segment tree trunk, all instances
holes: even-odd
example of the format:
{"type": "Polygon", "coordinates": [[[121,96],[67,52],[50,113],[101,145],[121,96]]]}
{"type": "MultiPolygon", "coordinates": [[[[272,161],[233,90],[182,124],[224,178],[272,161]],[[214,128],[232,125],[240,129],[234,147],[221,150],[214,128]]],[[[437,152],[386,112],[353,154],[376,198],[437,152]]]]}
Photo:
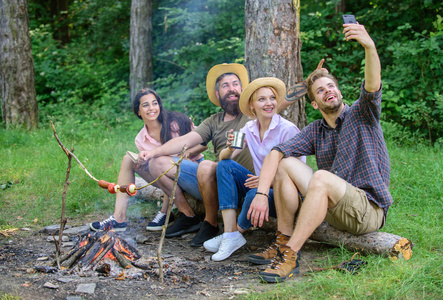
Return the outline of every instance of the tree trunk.
{"type": "Polygon", "coordinates": [[[153,66],[152,59],[153,55],[152,36],[152,25],[151,21],[152,9],[152,0],[132,0],[130,24],[130,77],[131,101],[140,88],[146,87],[149,82],[153,80],[153,66]]]}
{"type": "Polygon", "coordinates": [[[67,44],[70,40],[69,26],[68,21],[68,13],[69,5],[68,0],[50,0],[50,9],[51,15],[54,20],[54,24],[56,29],[54,33],[54,38],[62,42],[63,45],[67,44]]]}
{"type": "Polygon", "coordinates": [[[353,251],[359,251],[387,255],[396,258],[401,258],[408,260],[412,255],[413,243],[408,239],[389,233],[377,231],[367,234],[356,236],[344,231],[339,230],[333,227],[326,222],[323,222],[314,232],[309,239],[338,246],[343,245],[344,247],[353,251]]]}
{"type": "MultiPolygon", "coordinates": [[[[288,88],[294,84],[303,81],[303,74],[300,55],[301,43],[299,36],[299,26],[300,22],[299,18],[300,0],[261,1],[259,0],[246,0],[245,7],[245,65],[248,70],[251,81],[260,77],[276,77],[284,81],[288,88]]],[[[294,122],[300,129],[306,126],[305,99],[303,98],[296,102],[281,113],[285,118],[294,122]]]]}
{"type": "Polygon", "coordinates": [[[19,125],[31,129],[36,128],[38,124],[38,107],[36,97],[34,66],[29,31],[29,22],[27,6],[27,0],[0,0],[0,77],[1,91],[2,117],[7,127],[19,125]]]}

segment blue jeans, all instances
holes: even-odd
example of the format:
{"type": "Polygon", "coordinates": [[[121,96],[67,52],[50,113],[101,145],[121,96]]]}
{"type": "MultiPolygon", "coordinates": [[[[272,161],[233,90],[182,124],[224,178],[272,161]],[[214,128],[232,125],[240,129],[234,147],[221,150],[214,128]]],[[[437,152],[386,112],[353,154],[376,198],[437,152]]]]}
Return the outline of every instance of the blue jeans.
{"type": "MultiPolygon", "coordinates": [[[[237,209],[239,204],[244,197],[241,212],[238,218],[238,224],[242,229],[246,230],[253,226],[247,218],[247,214],[250,206],[255,196],[256,189],[250,189],[244,185],[245,181],[249,178],[247,175],[252,173],[248,170],[233,160],[221,160],[217,166],[217,179],[219,202],[219,210],[230,209],[237,209]]],[[[268,202],[269,206],[269,215],[276,218],[275,208],[272,188],[269,192],[268,202]]]]}
{"type": "MultiPolygon", "coordinates": [[[[196,162],[189,160],[183,159],[180,166],[180,172],[179,177],[177,183],[181,189],[191,195],[197,199],[202,200],[198,186],[197,175],[198,164],[205,158],[202,158],[196,162]]],[[[176,163],[180,159],[177,157],[173,157],[176,163]]]]}

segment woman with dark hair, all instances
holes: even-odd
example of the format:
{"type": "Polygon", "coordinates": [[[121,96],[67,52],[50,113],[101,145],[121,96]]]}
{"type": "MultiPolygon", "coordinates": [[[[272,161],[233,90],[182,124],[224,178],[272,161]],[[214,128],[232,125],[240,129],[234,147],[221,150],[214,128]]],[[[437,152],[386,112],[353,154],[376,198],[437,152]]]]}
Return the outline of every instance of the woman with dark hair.
{"type": "MultiPolygon", "coordinates": [[[[139,91],[134,98],[132,105],[134,113],[139,119],[143,120],[144,125],[134,140],[139,151],[148,151],[160,146],[171,139],[185,134],[191,131],[194,127],[194,125],[189,117],[181,113],[172,111],[168,111],[164,109],[162,101],[158,94],[152,89],[145,88],[139,91]]],[[[127,227],[126,216],[129,195],[125,193],[117,193],[114,214],[105,220],[100,222],[94,222],[90,224],[90,228],[95,231],[100,231],[108,228],[112,228],[116,231],[125,231],[127,227]]],[[[149,182],[155,179],[149,171],[149,165],[145,166],[139,166],[129,155],[125,155],[122,162],[119,174],[118,181],[118,185],[126,185],[134,182],[136,173],[149,182]]],[[[171,185],[171,179],[167,176],[163,176],[154,185],[162,189],[167,196],[164,199],[162,207],[155,217],[148,225],[147,229],[152,231],[161,230],[165,222],[169,196],[172,192],[171,185]]],[[[186,150],[184,157],[187,159],[196,162],[203,160],[203,155],[200,153],[208,147],[199,145],[186,150]]],[[[179,186],[177,186],[175,197],[177,201],[183,201],[184,197],[182,192],[179,186]]],[[[169,225],[173,224],[174,218],[171,214],[169,225]]]]}

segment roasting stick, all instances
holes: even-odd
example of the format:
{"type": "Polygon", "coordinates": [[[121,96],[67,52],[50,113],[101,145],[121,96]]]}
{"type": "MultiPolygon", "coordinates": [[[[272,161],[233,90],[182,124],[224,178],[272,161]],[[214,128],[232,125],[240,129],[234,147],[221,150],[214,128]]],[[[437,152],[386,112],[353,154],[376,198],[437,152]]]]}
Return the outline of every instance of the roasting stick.
{"type": "Polygon", "coordinates": [[[176,171],[171,194],[169,198],[169,203],[168,210],[167,210],[165,223],[162,227],[162,232],[157,252],[157,256],[159,268],[159,273],[160,281],[163,285],[163,262],[161,256],[162,248],[165,237],[166,229],[168,226],[170,215],[172,210],[172,206],[175,198],[175,193],[177,185],[178,178],[180,173],[180,166],[184,156],[186,149],[187,149],[185,145],[182,150],[181,155],[179,159],[174,165],[176,165],[176,171]]]}
{"type": "Polygon", "coordinates": [[[53,123],[51,123],[54,135],[60,146],[65,153],[69,158],[74,158],[80,166],[90,178],[97,182],[99,186],[103,188],[103,189],[107,189],[109,193],[114,194],[118,192],[122,192],[122,193],[126,192],[128,195],[133,196],[137,194],[137,191],[141,189],[151,185],[161,178],[163,176],[169,172],[175,165],[175,163],[171,161],[172,165],[170,168],[163,173],[157,178],[151,182],[145,185],[140,187],[136,187],[135,183],[131,183],[128,185],[123,185],[121,186],[117,184],[108,182],[104,180],[99,180],[92,175],[81,162],[73,153],[73,152],[67,149],[62,143],[58,137],[53,123]]]}

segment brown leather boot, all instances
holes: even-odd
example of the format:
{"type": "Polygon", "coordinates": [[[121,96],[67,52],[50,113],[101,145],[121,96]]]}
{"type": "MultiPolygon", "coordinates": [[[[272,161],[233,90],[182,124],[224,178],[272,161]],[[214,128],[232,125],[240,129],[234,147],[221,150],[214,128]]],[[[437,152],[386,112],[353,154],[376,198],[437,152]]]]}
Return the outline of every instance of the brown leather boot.
{"type": "Polygon", "coordinates": [[[276,250],[278,246],[282,244],[286,244],[289,240],[291,238],[285,235],[284,235],[279,231],[277,231],[266,249],[261,253],[255,254],[251,254],[249,257],[249,262],[256,264],[262,265],[265,264],[270,264],[274,258],[277,252],[276,250]]]}
{"type": "Polygon", "coordinates": [[[277,254],[273,261],[266,270],[260,273],[260,276],[263,281],[275,283],[282,282],[291,277],[295,274],[299,274],[299,263],[300,251],[297,253],[289,247],[285,245],[280,245],[277,249],[277,254]]]}

